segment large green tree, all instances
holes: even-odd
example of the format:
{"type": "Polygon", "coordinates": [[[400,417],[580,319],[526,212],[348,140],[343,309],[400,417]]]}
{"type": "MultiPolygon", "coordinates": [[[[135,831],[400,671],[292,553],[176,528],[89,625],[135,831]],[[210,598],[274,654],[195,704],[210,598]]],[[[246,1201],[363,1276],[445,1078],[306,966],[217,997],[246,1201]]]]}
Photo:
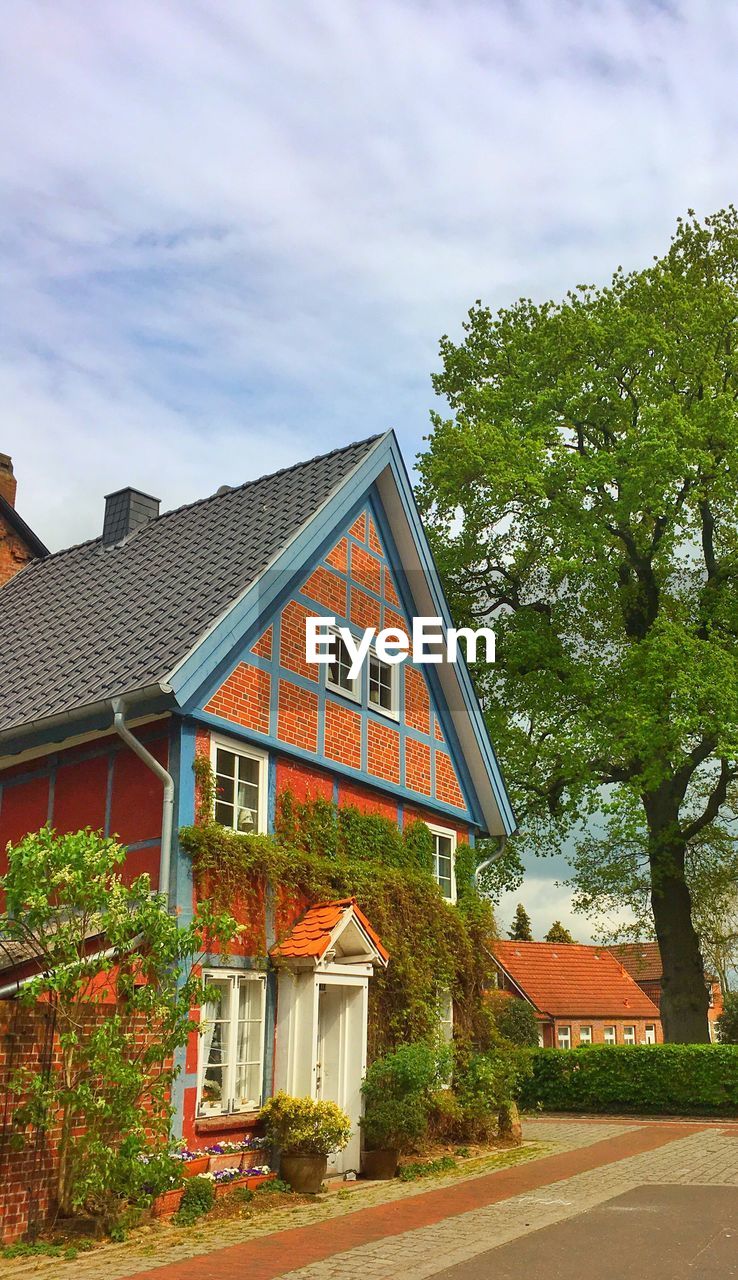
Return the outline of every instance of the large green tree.
{"type": "Polygon", "coordinates": [[[458,621],[496,618],[497,664],[477,672],[494,734],[521,818],[543,840],[542,820],[551,819],[558,842],[567,826],[605,806],[606,823],[637,805],[646,834],[650,899],[664,970],[662,1017],[670,1041],[707,1041],[707,991],[684,866],[688,844],[722,817],[738,761],[738,354],[738,212],[732,207],[701,222],[692,215],[680,222],[666,254],[641,271],[616,273],[608,287],[579,286],[560,302],[522,301],[495,314],[479,302],[469,313],[462,342],[441,341],[443,368],[434,381],[452,416],[435,415],[428,452],[420,459],[420,497],[458,621]]]}

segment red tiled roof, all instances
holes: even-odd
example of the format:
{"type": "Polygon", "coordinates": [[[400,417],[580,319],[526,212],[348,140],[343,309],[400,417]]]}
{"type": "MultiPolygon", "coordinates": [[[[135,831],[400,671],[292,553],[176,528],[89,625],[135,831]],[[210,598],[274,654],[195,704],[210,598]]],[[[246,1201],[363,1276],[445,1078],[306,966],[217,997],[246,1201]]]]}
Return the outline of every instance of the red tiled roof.
{"type": "Polygon", "coordinates": [[[648,981],[659,982],[662,977],[662,965],[658,943],[654,941],[648,941],[613,945],[610,949],[615,956],[638,982],[648,981]]]}
{"type": "Polygon", "coordinates": [[[389,955],[371,924],[359,907],[355,898],[351,897],[332,902],[317,904],[309,909],[295,925],[285,939],[271,950],[271,955],[286,958],[309,958],[320,959],[328,948],[333,932],[347,911],[353,910],[354,915],[374,945],[386,964],[389,959],[389,955]]]}
{"type": "Polygon", "coordinates": [[[643,1017],[654,1019],[659,1017],[659,1011],[613,954],[604,948],[579,944],[560,944],[532,942],[501,941],[494,944],[494,954],[505,971],[539,1011],[558,1017],[643,1017]]]}

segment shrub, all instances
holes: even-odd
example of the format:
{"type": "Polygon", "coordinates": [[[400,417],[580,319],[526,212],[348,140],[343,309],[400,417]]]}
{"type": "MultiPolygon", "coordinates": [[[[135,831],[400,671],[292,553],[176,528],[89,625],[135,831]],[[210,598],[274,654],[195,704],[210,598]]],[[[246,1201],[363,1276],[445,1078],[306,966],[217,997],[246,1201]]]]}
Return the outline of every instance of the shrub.
{"type": "Polygon", "coordinates": [[[348,1144],[351,1134],[351,1124],[349,1118],[333,1101],[315,1101],[306,1097],[296,1098],[280,1092],[267,1101],[260,1114],[268,1138],[283,1154],[296,1155],[326,1155],[342,1149],[348,1144]]]}
{"type": "Polygon", "coordinates": [[[484,1141],[497,1131],[500,1110],[517,1099],[529,1068],[525,1055],[504,1050],[491,1050],[484,1053],[458,1054],[454,1076],[454,1092],[457,1109],[455,1136],[466,1141],[484,1141]]]}
{"type": "Polygon", "coordinates": [[[195,1176],[187,1181],[180,1206],[174,1220],[179,1225],[190,1225],[213,1208],[214,1200],[214,1184],[212,1180],[201,1176],[195,1176]]]}
{"type": "Polygon", "coordinates": [[[659,1045],[655,1046],[596,1046],[567,1051],[548,1049],[521,1051],[529,1060],[532,1073],[523,1086],[521,1101],[526,1108],[540,1107],[551,1110],[616,1112],[620,1111],[683,1114],[702,1112],[735,1112],[738,1108],[738,1048],[727,1045],[659,1045]]]}
{"type": "Polygon", "coordinates": [[[496,1029],[502,1037],[512,1045],[523,1047],[538,1047],[539,1027],[533,1007],[525,1000],[499,992],[492,993],[489,999],[496,1029]]]}
{"type": "Polygon", "coordinates": [[[405,1045],[375,1060],[369,1068],[362,1088],[366,1108],[362,1123],[366,1144],[371,1149],[406,1149],[423,1138],[427,1130],[429,1115],[434,1096],[449,1077],[451,1068],[451,1052],[448,1047],[420,1042],[405,1045]]]}
{"type": "Polygon", "coordinates": [[[723,1013],[719,1016],[716,1022],[718,1036],[720,1043],[734,1045],[738,1044],[738,993],[732,992],[725,997],[723,1013]]]}

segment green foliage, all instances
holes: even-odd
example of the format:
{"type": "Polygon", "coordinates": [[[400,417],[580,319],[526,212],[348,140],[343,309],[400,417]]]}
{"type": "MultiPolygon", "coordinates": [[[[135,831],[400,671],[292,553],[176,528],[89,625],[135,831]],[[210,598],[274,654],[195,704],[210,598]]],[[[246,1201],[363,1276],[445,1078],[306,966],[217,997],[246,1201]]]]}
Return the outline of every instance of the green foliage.
{"type": "Polygon", "coordinates": [[[410,1162],[400,1167],[397,1177],[404,1182],[409,1182],[452,1171],[457,1168],[456,1160],[449,1156],[444,1156],[431,1160],[410,1162]]]}
{"type": "Polygon", "coordinates": [[[197,1175],[187,1180],[185,1186],[180,1207],[174,1218],[176,1225],[191,1225],[201,1217],[212,1209],[215,1201],[214,1183],[211,1179],[197,1175]]]}
{"type": "Polygon", "coordinates": [[[539,1026],[533,1007],[525,1000],[501,992],[492,994],[490,999],[496,1028],[505,1041],[520,1047],[538,1047],[539,1026]]]}
{"type": "Polygon", "coordinates": [[[36,957],[39,973],[21,989],[20,1000],[50,1010],[61,1052],[48,1073],[22,1067],[13,1074],[9,1088],[16,1102],[13,1124],[21,1138],[31,1126],[60,1127],[57,1194],[62,1211],[69,1213],[83,1206],[113,1221],[127,1202],[143,1200],[169,1184],[176,1175],[168,1153],[171,1085],[176,1074],[171,1060],[194,1026],[189,1011],[201,999],[201,982],[192,973],[193,964],[215,937],[226,942],[233,934],[236,922],[204,905],[195,920],[185,927],[167,912],[165,897],[152,892],[148,876],[141,876],[127,886],[118,874],[126,851],[114,841],[90,830],[58,835],[47,827],[8,849],[8,871],[0,881],[5,897],[5,912],[0,918],[0,937],[24,945],[36,957]]]}
{"type": "Polygon", "coordinates": [[[259,1116],[269,1140],[286,1155],[327,1155],[334,1151],[342,1150],[347,1144],[351,1135],[351,1124],[349,1119],[336,1103],[329,1101],[316,1101],[306,1097],[296,1098],[281,1091],[267,1101],[259,1116]]]}
{"type": "Polygon", "coordinates": [[[258,1185],[254,1190],[254,1195],[265,1193],[287,1194],[291,1195],[294,1194],[292,1187],[281,1179],[277,1178],[258,1185]]]}
{"type": "MultiPolygon", "coordinates": [[[[390,819],[318,799],[299,803],[289,791],[279,795],[275,835],[244,836],[220,826],[201,809],[198,824],[180,831],[181,843],[191,856],[200,892],[223,911],[238,899],[255,919],[267,884],[279,887],[281,897],[300,911],[304,903],[355,895],[391,954],[388,971],[376,974],[370,988],[369,1056],[375,1056],[402,1043],[433,1039],[438,1028],[438,988],[451,989],[455,1011],[455,1037],[484,1047],[494,1034],[482,994],[494,984],[494,965],[488,948],[496,933],[492,906],[475,892],[471,881],[476,852],[463,845],[458,849],[459,902],[454,905],[444,900],[433,876],[433,847],[430,832],[424,822],[407,822],[401,833],[390,819]]],[[[210,762],[197,757],[198,793],[209,795],[210,762]]]]}
{"type": "Polygon", "coordinates": [[[511,940],[518,941],[533,941],[531,921],[529,916],[522,903],[519,902],[508,936],[511,940]]]}
{"type": "Polygon", "coordinates": [[[730,992],[724,998],[724,1008],[716,1022],[718,1037],[721,1044],[738,1045],[738,993],[730,992]]]}
{"type": "Polygon", "coordinates": [[[484,1141],[497,1131],[500,1109],[517,1098],[528,1073],[528,1065],[524,1055],[503,1049],[492,1049],[482,1053],[457,1052],[453,1081],[453,1092],[456,1108],[454,1133],[457,1138],[467,1141],[484,1141]]]}
{"type": "Polygon", "coordinates": [[[367,1148],[405,1150],[421,1139],[427,1131],[429,1115],[434,1096],[450,1077],[452,1057],[449,1046],[419,1042],[404,1045],[375,1060],[368,1069],[362,1088],[365,1101],[365,1113],[361,1123],[367,1148]]]}
{"type": "Polygon", "coordinates": [[[50,1257],[61,1258],[65,1260],[75,1260],[78,1256],[79,1248],[73,1246],[41,1241],[30,1243],[20,1241],[0,1248],[0,1257],[7,1259],[43,1257],[50,1257]]]}
{"type": "Polygon", "coordinates": [[[707,1003],[684,868],[685,849],[700,832],[726,823],[728,790],[738,771],[738,417],[735,411],[738,377],[733,337],[738,319],[738,211],[732,206],[701,222],[692,214],[679,222],[668,251],[640,272],[616,271],[607,287],[578,286],[558,302],[521,300],[495,314],[479,302],[469,313],[462,342],[441,339],[442,368],[433,385],[450,407],[451,418],[435,415],[429,450],[419,459],[420,501],[457,624],[495,620],[497,661],[474,671],[529,849],[555,853],[585,815],[600,812],[606,833],[632,810],[640,815],[649,892],[664,957],[663,1009],[667,1039],[707,1039],[707,1003]]]}
{"type": "Polygon", "coordinates": [[[567,945],[574,944],[575,940],[568,929],[559,920],[555,920],[545,936],[545,941],[549,943],[555,943],[567,945]]]}
{"type": "Polygon", "coordinates": [[[526,1051],[532,1073],[522,1088],[521,1104],[526,1108],[540,1107],[550,1110],[610,1112],[650,1112],[670,1114],[718,1113],[733,1114],[738,1108],[738,1048],[726,1045],[659,1045],[655,1046],[596,1046],[567,1051],[548,1049],[526,1051]]]}

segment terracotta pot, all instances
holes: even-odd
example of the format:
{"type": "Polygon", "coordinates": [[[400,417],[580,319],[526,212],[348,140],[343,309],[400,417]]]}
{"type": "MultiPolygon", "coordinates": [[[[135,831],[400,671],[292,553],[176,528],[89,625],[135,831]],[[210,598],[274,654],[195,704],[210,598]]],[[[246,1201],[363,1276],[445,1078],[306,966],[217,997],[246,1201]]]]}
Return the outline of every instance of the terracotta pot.
{"type": "Polygon", "coordinates": [[[183,1187],[172,1189],[163,1193],[155,1199],[152,1207],[154,1217],[159,1218],[171,1216],[179,1210],[183,1194],[183,1187]]]}
{"type": "Polygon", "coordinates": [[[241,1168],[244,1154],[244,1152],[240,1151],[238,1152],[210,1155],[209,1160],[209,1171],[214,1172],[229,1168],[241,1168]]]}
{"type": "Polygon", "coordinates": [[[207,1153],[194,1159],[182,1162],[182,1172],[185,1178],[191,1178],[209,1171],[211,1157],[207,1153]]]}
{"type": "Polygon", "coordinates": [[[399,1154],[398,1149],[380,1149],[371,1151],[364,1151],[362,1158],[362,1172],[368,1179],[384,1180],[391,1179],[396,1176],[398,1166],[399,1154]]]}
{"type": "Polygon", "coordinates": [[[315,1155],[295,1155],[283,1154],[281,1158],[280,1169],[281,1176],[296,1192],[308,1194],[315,1194],[319,1192],[327,1170],[327,1156],[315,1155]]]}
{"type": "Polygon", "coordinates": [[[274,1173],[265,1175],[256,1175],[235,1179],[230,1182],[214,1185],[215,1198],[222,1198],[230,1192],[240,1188],[251,1190],[264,1183],[275,1179],[276,1175],[274,1173]]]}

